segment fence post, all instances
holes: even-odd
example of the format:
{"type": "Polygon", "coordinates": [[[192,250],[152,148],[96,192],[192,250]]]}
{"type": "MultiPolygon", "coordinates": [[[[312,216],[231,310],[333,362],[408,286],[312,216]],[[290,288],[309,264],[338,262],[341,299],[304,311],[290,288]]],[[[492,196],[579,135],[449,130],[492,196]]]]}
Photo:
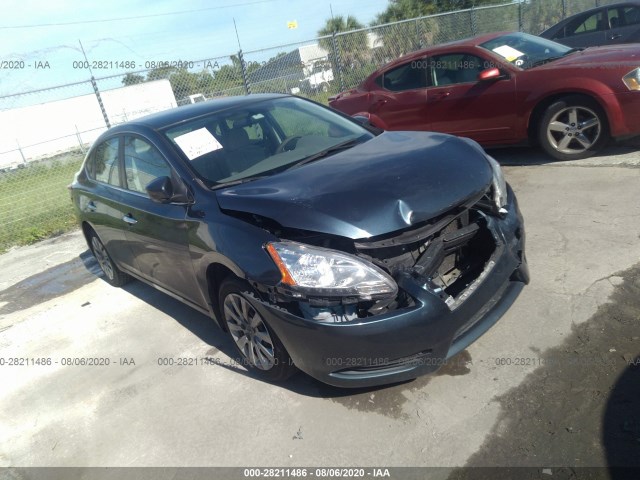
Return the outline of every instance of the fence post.
{"type": "Polygon", "coordinates": [[[416,33],[417,39],[418,49],[420,49],[424,48],[421,29],[420,24],[420,20],[416,18],[416,33]]]}
{"type": "Polygon", "coordinates": [[[247,95],[250,95],[251,93],[250,85],[245,62],[243,56],[242,50],[240,49],[238,53],[239,61],[240,59],[241,72],[243,80],[245,90],[247,95]]]}
{"type": "Polygon", "coordinates": [[[563,19],[566,18],[566,0],[562,0],[562,17],[563,19]]]}
{"type": "Polygon", "coordinates": [[[18,149],[21,156],[24,164],[26,165],[27,161],[24,155],[21,147],[19,142],[17,138],[16,137],[16,142],[18,146],[18,149]]]}
{"type": "Polygon", "coordinates": [[[76,130],[76,134],[79,144],[81,152],[84,154],[86,153],[82,140],[80,132],[77,126],[78,125],[74,125],[76,130]]]}
{"type": "Polygon", "coordinates": [[[337,70],[340,88],[341,91],[345,90],[345,87],[343,79],[342,72],[341,60],[339,54],[339,50],[337,44],[336,38],[336,34],[334,31],[332,34],[332,45],[334,60],[335,65],[337,70]]]}
{"type": "Polygon", "coordinates": [[[107,128],[111,128],[111,125],[105,108],[96,82],[92,74],[91,78],[91,82],[99,105],[107,128]]]}
{"type": "Polygon", "coordinates": [[[470,10],[470,24],[472,35],[475,36],[478,34],[477,29],[477,21],[475,7],[473,4],[470,10]]]}
{"type": "Polygon", "coordinates": [[[524,32],[524,28],[523,7],[523,3],[525,2],[520,1],[518,4],[518,28],[520,32],[524,32]]]}

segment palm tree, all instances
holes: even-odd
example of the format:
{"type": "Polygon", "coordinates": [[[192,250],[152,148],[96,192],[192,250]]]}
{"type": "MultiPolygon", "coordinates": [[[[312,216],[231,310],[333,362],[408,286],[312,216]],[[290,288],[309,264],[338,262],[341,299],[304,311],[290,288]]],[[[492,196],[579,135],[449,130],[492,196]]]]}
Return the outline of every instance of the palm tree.
{"type": "MultiPolygon", "coordinates": [[[[340,59],[341,66],[350,69],[361,67],[368,57],[367,33],[363,30],[358,32],[341,35],[336,35],[335,39],[340,59]]],[[[356,18],[350,15],[346,17],[339,15],[326,20],[325,26],[318,31],[318,35],[322,37],[363,29],[364,25],[359,22],[356,18]]],[[[320,46],[330,53],[330,57],[334,63],[337,60],[333,58],[333,38],[323,38],[319,40],[320,46]]]]}

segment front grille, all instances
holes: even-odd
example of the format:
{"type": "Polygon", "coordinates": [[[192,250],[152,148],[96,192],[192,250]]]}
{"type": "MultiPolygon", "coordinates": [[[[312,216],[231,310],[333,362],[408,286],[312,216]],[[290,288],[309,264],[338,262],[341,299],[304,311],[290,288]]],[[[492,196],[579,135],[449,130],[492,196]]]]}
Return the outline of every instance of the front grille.
{"type": "Polygon", "coordinates": [[[406,270],[428,285],[446,301],[451,308],[464,290],[481,275],[496,247],[495,240],[488,227],[486,214],[473,204],[470,208],[456,208],[426,224],[383,237],[357,242],[356,247],[358,253],[394,275],[406,270]]]}

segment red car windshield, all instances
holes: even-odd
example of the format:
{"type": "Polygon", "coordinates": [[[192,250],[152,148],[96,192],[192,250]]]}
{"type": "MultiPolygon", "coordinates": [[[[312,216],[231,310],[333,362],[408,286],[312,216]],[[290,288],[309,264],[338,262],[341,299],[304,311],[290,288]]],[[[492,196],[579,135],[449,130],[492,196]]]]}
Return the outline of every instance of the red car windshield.
{"type": "Polygon", "coordinates": [[[513,64],[520,68],[527,69],[562,57],[576,50],[546,39],[524,33],[511,33],[489,40],[479,46],[497,54],[513,64]]]}

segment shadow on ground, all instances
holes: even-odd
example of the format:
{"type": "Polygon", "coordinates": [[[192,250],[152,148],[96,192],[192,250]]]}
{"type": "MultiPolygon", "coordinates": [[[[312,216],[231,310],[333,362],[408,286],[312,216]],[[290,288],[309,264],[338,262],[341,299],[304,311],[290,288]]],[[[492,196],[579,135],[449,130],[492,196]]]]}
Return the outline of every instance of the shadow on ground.
{"type": "MultiPolygon", "coordinates": [[[[640,293],[640,264],[609,279],[616,287],[608,303],[600,307],[591,319],[573,327],[573,331],[561,346],[542,353],[532,351],[530,355],[539,365],[520,385],[492,400],[499,403],[502,413],[483,445],[468,461],[467,467],[514,467],[531,466],[539,469],[520,471],[518,478],[639,478],[640,471],[635,470],[635,477],[629,477],[633,472],[624,468],[640,468],[640,293]],[[540,475],[542,467],[547,467],[547,473],[540,475]],[[607,467],[601,470],[584,467],[607,467]]],[[[453,472],[449,479],[486,478],[513,478],[514,470],[461,469],[453,472]]],[[[509,375],[508,369],[513,367],[504,367],[503,375],[509,375]]]]}
{"type": "MultiPolygon", "coordinates": [[[[505,147],[503,148],[486,148],[487,152],[497,160],[504,166],[525,166],[555,164],[562,164],[563,162],[554,159],[548,155],[542,150],[536,147],[505,147]]],[[[592,158],[604,157],[629,154],[637,152],[640,148],[640,136],[618,141],[613,141],[603,150],[592,158]]]]}

